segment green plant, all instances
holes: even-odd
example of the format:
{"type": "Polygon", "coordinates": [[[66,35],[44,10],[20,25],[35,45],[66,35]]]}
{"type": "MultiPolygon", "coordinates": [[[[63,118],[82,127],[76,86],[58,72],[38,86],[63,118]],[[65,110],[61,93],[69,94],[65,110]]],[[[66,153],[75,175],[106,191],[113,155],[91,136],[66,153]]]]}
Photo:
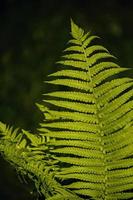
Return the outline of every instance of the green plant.
{"type": "Polygon", "coordinates": [[[109,200],[126,199],[133,199],[133,119],[133,92],[132,88],[133,84],[133,79],[122,77],[119,78],[115,75],[128,69],[121,68],[111,60],[115,58],[109,53],[107,49],[100,45],[92,44],[99,37],[90,35],[90,33],[84,34],[84,31],[71,21],[71,32],[72,38],[69,42],[68,47],[64,52],[62,59],[57,63],[62,66],[62,69],[48,76],[53,79],[46,82],[56,85],[61,85],[61,90],[45,94],[44,105],[36,104],[44,115],[44,120],[41,125],[36,134],[23,130],[14,130],[0,122],[0,150],[2,154],[20,173],[28,175],[35,183],[37,190],[44,195],[47,200],[70,200],[75,199],[79,200],[84,199],[109,200]]]}

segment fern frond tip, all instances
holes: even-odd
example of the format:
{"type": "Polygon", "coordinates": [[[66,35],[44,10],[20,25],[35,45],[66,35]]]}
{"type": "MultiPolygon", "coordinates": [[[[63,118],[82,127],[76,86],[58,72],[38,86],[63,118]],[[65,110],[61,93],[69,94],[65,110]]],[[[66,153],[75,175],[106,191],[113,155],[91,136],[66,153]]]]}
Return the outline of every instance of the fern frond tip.
{"type": "Polygon", "coordinates": [[[72,19],[71,20],[71,33],[72,37],[76,39],[80,39],[84,34],[84,30],[76,25],[72,19]]]}

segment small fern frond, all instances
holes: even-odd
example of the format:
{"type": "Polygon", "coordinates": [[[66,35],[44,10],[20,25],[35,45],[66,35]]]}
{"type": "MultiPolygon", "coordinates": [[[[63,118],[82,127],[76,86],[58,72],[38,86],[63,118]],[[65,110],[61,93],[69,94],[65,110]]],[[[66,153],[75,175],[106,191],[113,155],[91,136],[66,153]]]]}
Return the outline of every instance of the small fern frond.
{"type": "Polygon", "coordinates": [[[20,140],[21,140],[22,136],[20,135],[18,135],[18,129],[14,129],[13,131],[13,127],[6,126],[4,123],[0,122],[0,134],[2,138],[3,139],[7,140],[6,139],[8,140],[9,139],[14,142],[16,142],[20,140]]]}
{"type": "Polygon", "coordinates": [[[61,99],[67,99],[69,100],[82,102],[87,103],[95,103],[95,99],[91,94],[87,93],[78,92],[72,91],[56,91],[58,92],[53,92],[45,94],[43,95],[46,95],[50,97],[57,97],[61,99]]]}
{"type": "Polygon", "coordinates": [[[85,91],[91,91],[92,89],[90,85],[90,83],[83,81],[72,79],[63,79],[63,82],[62,79],[57,79],[55,80],[49,81],[45,81],[48,83],[57,85],[61,85],[74,88],[77,89],[79,89],[85,91]]]}
{"type": "Polygon", "coordinates": [[[52,110],[48,112],[52,113],[50,114],[61,119],[67,119],[75,121],[84,122],[95,124],[99,122],[98,121],[96,117],[94,115],[90,114],[90,115],[88,114],[76,112],[72,112],[72,113],[65,111],[63,111],[61,112],[52,110]]]}
{"type": "Polygon", "coordinates": [[[96,106],[93,104],[86,104],[80,103],[75,101],[75,102],[66,101],[56,100],[43,100],[43,101],[54,105],[58,107],[63,107],[63,108],[72,110],[81,112],[86,113],[96,113],[96,106]]]}
{"type": "Polygon", "coordinates": [[[64,77],[69,77],[79,79],[84,81],[88,81],[88,76],[86,72],[85,71],[81,71],[77,72],[76,70],[61,70],[59,71],[54,73],[49,76],[57,77],[55,76],[59,77],[57,76],[64,77]]]}
{"type": "MultiPolygon", "coordinates": [[[[62,139],[60,138],[69,139],[67,140],[72,139],[79,140],[88,141],[92,141],[98,144],[100,141],[100,137],[99,137],[92,133],[93,134],[88,134],[88,132],[78,131],[50,131],[47,133],[45,133],[45,136],[48,136],[52,138],[52,137],[54,138],[58,138],[62,139]]],[[[44,131],[43,128],[40,128],[40,131],[44,132],[42,131],[44,131]]]]}
{"type": "Polygon", "coordinates": [[[78,27],[73,21],[71,18],[71,33],[72,37],[78,40],[83,37],[84,33],[84,30],[83,29],[78,27]]]}

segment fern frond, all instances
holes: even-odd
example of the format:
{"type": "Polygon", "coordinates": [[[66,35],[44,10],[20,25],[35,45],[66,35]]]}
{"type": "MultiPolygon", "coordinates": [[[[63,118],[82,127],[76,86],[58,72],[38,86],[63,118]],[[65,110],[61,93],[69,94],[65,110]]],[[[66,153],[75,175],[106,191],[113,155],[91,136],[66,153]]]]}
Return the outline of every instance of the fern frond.
{"type": "Polygon", "coordinates": [[[14,129],[13,131],[13,127],[6,126],[4,123],[0,122],[0,136],[1,134],[3,141],[5,139],[6,140],[10,139],[11,141],[16,142],[20,140],[21,140],[22,136],[22,135],[19,134],[18,136],[18,129],[14,129]]]}
{"type": "Polygon", "coordinates": [[[91,84],[85,81],[83,81],[72,79],[63,79],[63,82],[62,79],[57,79],[55,80],[49,81],[45,81],[48,83],[57,85],[61,85],[74,88],[77,89],[79,89],[85,91],[90,91],[91,92],[92,91],[91,84]]]}
{"type": "MultiPolygon", "coordinates": [[[[46,136],[57,138],[71,139],[80,140],[91,141],[95,141],[96,145],[97,144],[99,143],[101,138],[97,136],[98,135],[91,133],[92,134],[88,134],[88,132],[82,131],[81,132],[77,131],[50,131],[47,133],[45,133],[45,137],[46,136]]],[[[43,132],[44,131],[43,128],[38,129],[43,132]]]]}
{"type": "MultiPolygon", "coordinates": [[[[59,61],[56,63],[64,66],[68,66],[82,70],[87,70],[88,66],[86,62],[81,61],[67,60],[63,60],[59,61]]],[[[93,64],[94,60],[94,58],[92,61],[93,64]]]]}
{"type": "MultiPolygon", "coordinates": [[[[75,39],[70,39],[68,42],[68,44],[81,45],[81,42],[75,39]]],[[[64,51],[65,51],[65,50],[64,49],[64,51]]]]}
{"type": "Polygon", "coordinates": [[[57,63],[63,65],[63,70],[56,72],[51,75],[54,79],[48,83],[50,83],[68,87],[69,91],[62,90],[46,94],[44,102],[51,105],[52,109],[48,112],[54,119],[50,121],[45,120],[41,125],[41,132],[47,128],[50,132],[45,132],[45,136],[50,138],[48,145],[50,154],[54,157],[52,158],[59,161],[60,170],[55,175],[57,180],[63,184],[64,188],[71,190],[84,199],[88,198],[99,199],[106,199],[111,200],[132,198],[132,191],[133,163],[133,140],[127,138],[132,138],[133,128],[133,102],[132,100],[133,94],[132,90],[133,82],[132,78],[117,78],[118,74],[127,70],[126,68],[122,68],[117,64],[112,61],[115,57],[109,53],[107,49],[100,45],[92,44],[98,37],[96,36],[91,36],[90,33],[84,35],[84,31],[72,22],[71,23],[72,35],[73,39],[69,41],[69,47],[64,51],[65,55],[63,55],[62,60],[57,63]]]}
{"type": "Polygon", "coordinates": [[[78,27],[73,21],[71,18],[71,33],[72,37],[78,40],[83,37],[84,33],[84,30],[83,29],[78,27]]]}
{"type": "Polygon", "coordinates": [[[104,164],[102,160],[100,159],[98,159],[94,158],[96,159],[90,158],[91,159],[85,158],[80,158],[80,159],[77,157],[67,157],[55,156],[52,158],[54,158],[62,163],[66,164],[64,163],[66,163],[79,166],[87,166],[91,167],[95,166],[99,167],[103,167],[104,164]]]}
{"type": "Polygon", "coordinates": [[[72,140],[63,140],[59,139],[61,140],[56,141],[58,140],[52,142],[52,140],[49,145],[52,146],[58,146],[56,147],[65,146],[76,147],[90,149],[101,150],[101,147],[98,143],[96,147],[95,143],[91,142],[89,143],[86,141],[72,140]]]}
{"type": "Polygon", "coordinates": [[[74,54],[67,54],[62,56],[62,58],[64,58],[70,60],[80,61],[84,61],[85,63],[86,60],[85,55],[81,53],[75,53],[77,54],[72,53],[74,54]]]}
{"type": "Polygon", "coordinates": [[[98,85],[103,81],[111,76],[112,76],[116,74],[124,71],[128,69],[120,68],[112,68],[114,69],[109,69],[101,72],[97,75],[95,75],[94,85],[98,85]]]}
{"type": "MultiPolygon", "coordinates": [[[[128,91],[116,99],[112,100],[109,105],[110,106],[106,106],[106,109],[107,111],[109,108],[109,112],[111,116],[110,116],[107,120],[105,117],[104,121],[105,119],[105,122],[108,121],[109,118],[110,121],[110,117],[114,117],[113,118],[113,119],[117,119],[118,118],[123,114],[131,110],[133,105],[132,101],[127,102],[129,101],[127,100],[130,100],[133,94],[133,91],[131,90],[128,91]],[[113,116],[112,114],[113,111],[113,116]]],[[[104,111],[106,111],[104,110],[102,111],[105,113],[104,111]]]]}
{"type": "Polygon", "coordinates": [[[64,68],[48,76],[52,79],[45,81],[50,84],[61,86],[61,90],[44,94],[45,98],[43,101],[44,105],[36,104],[45,117],[40,126],[38,134],[33,134],[24,130],[21,131],[15,130],[0,122],[0,150],[7,160],[14,164],[17,169],[23,173],[27,174],[30,178],[34,180],[37,188],[44,195],[47,200],[81,200],[85,199],[104,200],[110,200],[133,199],[133,106],[133,78],[118,77],[119,73],[125,72],[127,68],[122,68],[114,62],[114,58],[105,47],[93,43],[99,37],[86,33],[71,20],[71,34],[72,38],[69,43],[61,59],[61,61],[56,62],[64,68]]]}
{"type": "Polygon", "coordinates": [[[129,126],[122,128],[124,129],[120,129],[118,132],[114,132],[113,134],[108,135],[108,137],[105,136],[104,139],[105,142],[109,144],[110,143],[111,144],[115,142],[115,141],[118,142],[119,140],[123,140],[124,139],[125,141],[126,137],[127,136],[128,136],[132,133],[133,129],[133,126],[131,125],[127,125],[129,126]]]}
{"type": "Polygon", "coordinates": [[[67,188],[76,189],[85,189],[98,190],[99,191],[103,189],[103,185],[100,183],[95,183],[87,182],[77,181],[79,182],[75,182],[71,184],[67,185],[67,188]]]}
{"type": "Polygon", "coordinates": [[[76,102],[71,101],[73,102],[68,101],[54,100],[43,100],[43,101],[54,105],[59,107],[63,107],[63,108],[72,110],[81,112],[86,113],[96,113],[96,106],[93,104],[85,104],[81,103],[74,101],[76,102]]]}
{"type": "Polygon", "coordinates": [[[107,94],[108,92],[109,91],[116,87],[122,85],[122,83],[124,87],[125,83],[129,83],[132,82],[132,79],[128,78],[119,78],[117,79],[113,79],[115,80],[108,81],[105,83],[96,87],[97,88],[94,88],[95,93],[96,97],[96,98],[101,97],[102,97],[103,94],[107,94]]]}
{"type": "MultiPolygon", "coordinates": [[[[128,82],[130,83],[126,83],[117,87],[114,88],[106,93],[100,97],[99,98],[99,102],[103,104],[105,104],[116,98],[118,96],[128,89],[129,89],[133,86],[133,82],[128,82]]],[[[106,109],[104,109],[107,114],[108,110],[107,107],[106,109]]]]}
{"type": "Polygon", "coordinates": [[[64,52],[73,52],[84,53],[82,47],[77,45],[72,45],[74,46],[71,46],[65,49],[64,52]]]}
{"type": "Polygon", "coordinates": [[[64,180],[64,179],[68,180],[66,179],[77,179],[83,181],[91,182],[102,183],[102,179],[104,178],[104,175],[94,174],[78,173],[80,174],[76,173],[71,173],[73,174],[62,174],[64,175],[60,174],[55,176],[57,177],[64,180]]]}
{"type": "Polygon", "coordinates": [[[87,103],[95,103],[95,99],[91,94],[79,92],[71,91],[56,91],[58,92],[53,92],[45,94],[43,95],[47,95],[51,97],[58,97],[58,98],[71,100],[87,103]]]}
{"type": "Polygon", "coordinates": [[[90,67],[95,64],[99,61],[106,58],[106,59],[109,58],[116,58],[114,56],[108,53],[102,53],[104,52],[100,53],[97,53],[88,58],[86,56],[88,67],[90,67]]]}
{"type": "Polygon", "coordinates": [[[91,54],[96,52],[97,51],[103,51],[108,52],[108,50],[104,47],[100,45],[95,45],[91,46],[86,49],[86,54],[88,58],[91,54]]]}
{"type": "Polygon", "coordinates": [[[96,133],[98,130],[98,129],[97,125],[93,124],[90,124],[82,122],[52,122],[43,124],[40,125],[43,127],[48,127],[52,128],[65,129],[79,131],[86,131],[90,132],[94,133],[92,132],[96,133]]]}
{"type": "Polygon", "coordinates": [[[51,115],[52,115],[61,119],[67,119],[75,121],[84,122],[95,124],[99,122],[98,121],[96,117],[94,115],[90,114],[90,115],[85,113],[73,112],[61,111],[63,112],[52,110],[50,111],[51,115]]]}
{"type": "Polygon", "coordinates": [[[80,79],[86,81],[88,80],[88,76],[86,72],[84,71],[79,71],[79,72],[75,70],[61,70],[59,71],[54,73],[49,76],[59,76],[64,77],[62,76],[67,77],[68,77],[80,79]]]}
{"type": "Polygon", "coordinates": [[[75,166],[67,168],[62,168],[60,172],[58,173],[61,174],[66,174],[77,173],[81,174],[79,173],[94,174],[103,174],[104,172],[104,166],[103,168],[101,167],[102,168],[94,167],[84,167],[78,166],[75,166]]]}

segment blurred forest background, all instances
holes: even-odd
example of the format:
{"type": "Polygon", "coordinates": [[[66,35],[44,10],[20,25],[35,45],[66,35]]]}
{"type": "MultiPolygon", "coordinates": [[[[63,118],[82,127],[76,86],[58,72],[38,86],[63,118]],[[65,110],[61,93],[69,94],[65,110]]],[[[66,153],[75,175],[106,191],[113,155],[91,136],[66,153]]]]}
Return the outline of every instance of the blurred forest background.
{"type": "MultiPolygon", "coordinates": [[[[100,42],[111,51],[110,52],[118,58],[118,63],[123,67],[133,67],[133,0],[123,0],[50,0],[1,0],[0,3],[0,120],[8,124],[34,131],[41,119],[41,115],[35,106],[35,102],[41,102],[43,92],[48,91],[47,85],[43,83],[43,82],[48,74],[55,71],[55,63],[59,58],[70,36],[70,17],[72,17],[75,22],[87,30],[91,30],[95,34],[99,35],[102,39],[100,42]]],[[[32,183],[28,179],[26,184],[23,180],[23,185],[18,178],[20,178],[15,171],[7,162],[0,158],[0,200],[33,200],[38,198],[37,194],[32,183]]],[[[129,76],[133,76],[130,71],[129,76]]]]}

